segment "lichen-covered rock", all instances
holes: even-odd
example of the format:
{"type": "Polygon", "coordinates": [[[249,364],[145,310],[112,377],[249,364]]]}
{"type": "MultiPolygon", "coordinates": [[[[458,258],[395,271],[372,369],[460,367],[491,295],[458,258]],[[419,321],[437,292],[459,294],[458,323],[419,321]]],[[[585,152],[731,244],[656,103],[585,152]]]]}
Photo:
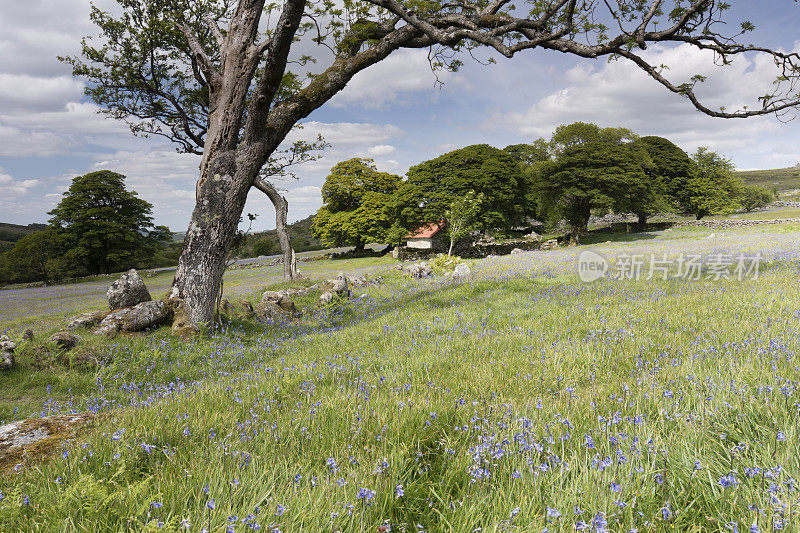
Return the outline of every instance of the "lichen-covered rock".
{"type": "Polygon", "coordinates": [[[432,268],[428,262],[423,261],[423,262],[406,265],[401,266],[402,271],[408,274],[414,278],[422,278],[430,276],[433,272],[432,268]]]}
{"type": "Polygon", "coordinates": [[[299,315],[300,313],[297,308],[293,301],[287,297],[283,297],[277,301],[278,306],[286,312],[293,316],[299,315]]]}
{"type": "Polygon", "coordinates": [[[282,292],[274,291],[265,291],[262,296],[262,300],[274,301],[276,302],[285,296],[282,292]]]}
{"type": "Polygon", "coordinates": [[[149,301],[140,303],[132,307],[115,311],[109,314],[101,321],[96,333],[108,335],[114,326],[118,330],[130,332],[140,331],[163,324],[171,315],[171,308],[166,302],[159,300],[157,301],[149,301]]]}
{"type": "Polygon", "coordinates": [[[82,414],[56,416],[37,419],[31,419],[21,420],[0,426],[0,474],[9,471],[19,464],[42,458],[59,450],[61,446],[67,439],[74,438],[77,430],[82,426],[90,422],[95,416],[88,413],[82,414]]]}
{"type": "Polygon", "coordinates": [[[5,351],[0,351],[0,370],[10,370],[14,368],[15,364],[15,357],[13,352],[5,351]]]}
{"type": "Polygon", "coordinates": [[[281,322],[287,320],[290,314],[286,311],[275,302],[270,300],[263,300],[256,306],[255,311],[258,317],[275,322],[281,322]]]}
{"type": "Polygon", "coordinates": [[[132,269],[127,272],[110,286],[107,292],[107,296],[109,303],[109,307],[113,310],[136,306],[138,304],[152,300],[151,296],[144,282],[141,277],[135,269],[132,269]]]}
{"type": "Polygon", "coordinates": [[[328,304],[332,302],[335,296],[333,292],[327,291],[320,296],[319,302],[324,305],[328,304]]]}
{"type": "Polygon", "coordinates": [[[33,341],[34,339],[34,332],[31,328],[27,328],[23,333],[22,338],[23,341],[33,341]]]}
{"type": "Polygon", "coordinates": [[[519,248],[514,248],[510,253],[511,255],[515,255],[523,253],[523,250],[519,248]]]}
{"type": "Polygon", "coordinates": [[[67,327],[67,331],[74,331],[80,328],[86,328],[94,326],[100,323],[111,311],[98,311],[96,312],[89,312],[73,317],[67,327]]]}
{"type": "Polygon", "coordinates": [[[118,323],[114,322],[110,322],[108,323],[103,323],[93,330],[92,333],[94,335],[108,337],[114,337],[119,331],[119,327],[118,323]]]}
{"type": "Polygon", "coordinates": [[[471,275],[471,270],[469,266],[465,263],[461,263],[455,268],[453,273],[454,277],[463,277],[471,275]]]}
{"type": "Polygon", "coordinates": [[[0,351],[6,351],[13,352],[17,347],[16,343],[11,340],[7,335],[0,335],[0,351]]]}
{"type": "Polygon", "coordinates": [[[50,341],[56,344],[61,349],[66,351],[70,350],[79,344],[83,340],[79,336],[67,331],[62,331],[54,334],[50,337],[50,341]]]}
{"type": "Polygon", "coordinates": [[[349,297],[350,293],[347,276],[343,273],[340,273],[336,278],[332,280],[327,280],[330,286],[330,290],[337,295],[341,297],[349,297]]]}

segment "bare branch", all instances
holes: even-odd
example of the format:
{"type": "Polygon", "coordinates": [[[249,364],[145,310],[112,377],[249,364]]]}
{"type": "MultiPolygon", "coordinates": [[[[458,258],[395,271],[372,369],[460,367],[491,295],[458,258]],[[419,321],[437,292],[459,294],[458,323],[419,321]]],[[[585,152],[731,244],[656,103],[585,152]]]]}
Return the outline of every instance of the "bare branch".
{"type": "Polygon", "coordinates": [[[198,38],[188,25],[184,22],[179,22],[178,27],[186,38],[192,53],[209,85],[216,86],[219,81],[219,72],[209,57],[204,50],[198,38]]]}
{"type": "Polygon", "coordinates": [[[211,32],[217,44],[220,49],[224,46],[225,39],[223,34],[217,22],[211,15],[207,13],[203,18],[204,21],[211,32]]]}
{"type": "Polygon", "coordinates": [[[700,111],[710,116],[720,118],[744,118],[777,113],[800,105],[799,100],[781,100],[771,103],[764,101],[762,109],[756,110],[744,110],[731,113],[723,110],[716,111],[707,107],[700,102],[694,93],[691,86],[684,85],[676,86],[666,78],[654,67],[637,55],[627,51],[618,51],[620,55],[633,62],[643,70],[651,77],[660,83],[669,90],[686,98],[700,111]]]}

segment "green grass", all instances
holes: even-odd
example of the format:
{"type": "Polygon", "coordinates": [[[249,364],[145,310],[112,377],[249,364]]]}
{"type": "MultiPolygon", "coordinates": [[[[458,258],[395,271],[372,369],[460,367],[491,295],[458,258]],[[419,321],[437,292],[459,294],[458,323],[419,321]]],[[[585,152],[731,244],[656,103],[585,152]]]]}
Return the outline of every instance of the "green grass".
{"type": "MultiPolygon", "coordinates": [[[[742,532],[754,524],[770,532],[778,520],[788,520],[784,531],[797,531],[800,517],[789,477],[800,479],[797,360],[799,287],[795,262],[776,262],[757,279],[686,282],[675,280],[580,282],[571,271],[572,257],[562,250],[472,265],[482,275],[463,283],[410,280],[393,271],[384,272],[385,284],[365,290],[369,297],[308,312],[302,321],[286,325],[232,322],[224,332],[190,343],[175,341],[164,330],[148,337],[123,337],[103,350],[112,361],[92,377],[98,385],[76,408],[103,403],[111,407],[95,427],[54,458],[0,479],[0,531],[122,531],[179,530],[184,519],[191,529],[251,531],[242,521],[258,521],[263,531],[374,531],[389,523],[394,531],[574,531],[577,523],[603,517],[612,531],[730,531],[734,521],[742,532]],[[737,485],[723,487],[732,471],[737,485]]],[[[343,267],[339,263],[320,266],[320,273],[343,267]]],[[[612,250],[650,242],[611,244],[612,250]]]]}
{"type": "Polygon", "coordinates": [[[761,186],[771,190],[776,187],[780,190],[787,190],[800,188],[800,169],[792,168],[786,168],[784,169],[758,170],[748,171],[739,171],[735,173],[744,180],[747,184],[761,186]]]}

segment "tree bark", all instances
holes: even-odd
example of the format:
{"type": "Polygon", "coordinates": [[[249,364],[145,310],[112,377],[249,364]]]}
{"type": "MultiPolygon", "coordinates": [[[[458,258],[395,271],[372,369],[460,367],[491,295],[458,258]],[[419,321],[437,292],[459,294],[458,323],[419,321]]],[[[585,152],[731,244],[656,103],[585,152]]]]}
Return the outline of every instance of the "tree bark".
{"type": "Polygon", "coordinates": [[[253,186],[268,196],[275,207],[276,211],[276,230],[281,248],[282,252],[284,273],[284,279],[290,281],[296,279],[298,274],[296,267],[295,254],[291,246],[287,225],[288,201],[270,184],[263,179],[257,178],[254,183],[253,186]]]}
{"type": "Polygon", "coordinates": [[[183,309],[185,315],[180,317],[188,328],[210,324],[214,317],[214,305],[220,290],[226,259],[234,238],[252,181],[260,166],[253,168],[255,162],[237,161],[235,151],[228,150],[220,151],[209,149],[205,158],[197,188],[197,200],[187,232],[169,298],[175,307],[183,309]]]}

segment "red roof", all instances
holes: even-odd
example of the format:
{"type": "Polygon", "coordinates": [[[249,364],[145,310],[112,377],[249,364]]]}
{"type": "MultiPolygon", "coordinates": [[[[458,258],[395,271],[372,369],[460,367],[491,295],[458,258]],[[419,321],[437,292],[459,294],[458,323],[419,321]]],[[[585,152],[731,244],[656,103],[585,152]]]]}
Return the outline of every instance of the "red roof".
{"type": "Polygon", "coordinates": [[[422,225],[421,227],[405,236],[406,239],[413,238],[431,238],[435,235],[442,230],[445,224],[443,220],[438,222],[429,222],[422,225]]]}

